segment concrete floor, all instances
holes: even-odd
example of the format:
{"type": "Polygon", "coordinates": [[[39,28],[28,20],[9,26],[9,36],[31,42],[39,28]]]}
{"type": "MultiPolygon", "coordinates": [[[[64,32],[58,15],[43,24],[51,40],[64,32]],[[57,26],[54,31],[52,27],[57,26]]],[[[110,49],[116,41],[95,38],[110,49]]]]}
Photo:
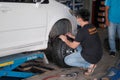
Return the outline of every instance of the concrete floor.
{"type": "MultiPolygon", "coordinates": [[[[98,63],[97,67],[94,72],[91,76],[84,76],[83,74],[84,70],[80,70],[80,69],[75,67],[69,68],[61,68],[56,65],[52,63],[48,64],[47,66],[53,67],[54,69],[55,70],[44,72],[46,73],[40,74],[39,74],[35,76],[25,79],[23,80],[98,80],[107,73],[107,70],[111,67],[115,65],[119,57],[119,53],[120,53],[119,51],[116,57],[113,57],[109,56],[109,52],[107,50],[103,49],[104,51],[103,57],[101,61],[98,63]],[[72,73],[74,72],[78,72],[78,76],[68,77],[62,77],[64,76],[60,77],[56,77],[49,79],[44,79],[45,77],[59,75],[63,75],[72,73]]],[[[102,43],[103,45],[104,40],[107,36],[107,29],[98,29],[98,31],[99,31],[102,43]]]]}

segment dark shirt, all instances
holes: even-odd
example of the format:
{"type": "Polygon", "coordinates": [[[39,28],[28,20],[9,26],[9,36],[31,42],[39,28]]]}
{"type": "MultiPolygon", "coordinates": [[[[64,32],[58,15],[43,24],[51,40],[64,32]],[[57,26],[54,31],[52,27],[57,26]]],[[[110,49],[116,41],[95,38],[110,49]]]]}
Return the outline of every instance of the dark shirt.
{"type": "Polygon", "coordinates": [[[92,26],[94,25],[88,24],[78,30],[78,32],[75,38],[75,41],[80,42],[81,46],[82,46],[82,50],[81,54],[84,59],[88,62],[92,64],[95,64],[99,62],[102,57],[103,52],[102,49],[101,43],[98,33],[96,29],[96,27],[92,26]]]}

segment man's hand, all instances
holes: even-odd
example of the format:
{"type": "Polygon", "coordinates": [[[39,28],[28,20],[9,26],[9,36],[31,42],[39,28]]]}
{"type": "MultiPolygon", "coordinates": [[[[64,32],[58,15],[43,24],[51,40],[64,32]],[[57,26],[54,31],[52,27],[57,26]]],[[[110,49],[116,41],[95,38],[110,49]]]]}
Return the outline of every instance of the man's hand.
{"type": "Polygon", "coordinates": [[[67,37],[64,35],[60,35],[59,37],[63,42],[67,41],[67,37]]]}
{"type": "Polygon", "coordinates": [[[58,37],[70,47],[74,49],[79,46],[80,42],[72,41],[74,42],[69,41],[65,35],[61,35],[58,37]]]}
{"type": "Polygon", "coordinates": [[[69,32],[65,34],[71,38],[75,39],[75,35],[74,37],[70,32],[69,32]]]}

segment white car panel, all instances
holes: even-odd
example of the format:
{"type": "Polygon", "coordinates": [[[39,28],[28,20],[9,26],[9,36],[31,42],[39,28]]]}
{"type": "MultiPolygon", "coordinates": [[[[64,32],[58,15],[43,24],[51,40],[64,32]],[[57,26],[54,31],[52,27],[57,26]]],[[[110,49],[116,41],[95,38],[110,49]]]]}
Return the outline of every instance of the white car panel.
{"type": "Polygon", "coordinates": [[[37,3],[37,7],[35,3],[24,3],[6,2],[0,2],[0,57],[1,57],[27,51],[38,50],[47,48],[48,36],[51,29],[56,22],[61,19],[66,19],[70,21],[73,27],[72,30],[76,29],[76,24],[77,26],[75,19],[69,12],[69,8],[53,0],[49,0],[49,4],[40,4],[39,2],[39,6],[37,3]]]}

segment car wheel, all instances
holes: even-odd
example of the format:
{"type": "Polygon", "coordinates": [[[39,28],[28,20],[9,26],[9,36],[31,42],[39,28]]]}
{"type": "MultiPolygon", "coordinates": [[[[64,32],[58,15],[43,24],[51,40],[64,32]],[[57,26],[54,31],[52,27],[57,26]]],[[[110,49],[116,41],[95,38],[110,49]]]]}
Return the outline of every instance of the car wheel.
{"type": "Polygon", "coordinates": [[[54,62],[58,65],[62,67],[71,67],[67,65],[66,65],[64,61],[65,56],[72,54],[74,50],[66,45],[61,39],[57,38],[54,40],[53,47],[53,52],[52,57],[54,62]]]}
{"type": "Polygon", "coordinates": [[[49,60],[54,62],[62,67],[63,67],[67,66],[65,65],[63,60],[65,56],[64,54],[66,53],[64,53],[67,48],[65,44],[65,42],[64,44],[61,40],[57,39],[58,36],[62,34],[66,34],[68,32],[72,32],[72,28],[71,24],[68,20],[64,19],[61,19],[63,20],[59,20],[58,23],[57,21],[51,30],[49,35],[48,48],[46,50],[46,52],[45,52],[49,60]],[[62,51],[60,53],[60,50],[64,50],[62,51]],[[59,41],[56,41],[57,40],[59,41]]]}

